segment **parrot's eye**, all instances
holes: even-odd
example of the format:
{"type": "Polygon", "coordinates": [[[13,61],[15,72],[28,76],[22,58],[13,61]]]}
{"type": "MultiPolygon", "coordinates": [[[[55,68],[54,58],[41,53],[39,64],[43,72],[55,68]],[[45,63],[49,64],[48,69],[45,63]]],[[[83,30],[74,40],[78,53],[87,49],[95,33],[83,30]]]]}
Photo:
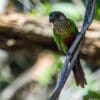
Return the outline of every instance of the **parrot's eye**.
{"type": "Polygon", "coordinates": [[[60,14],[56,14],[56,18],[59,19],[60,18],[60,14]]]}

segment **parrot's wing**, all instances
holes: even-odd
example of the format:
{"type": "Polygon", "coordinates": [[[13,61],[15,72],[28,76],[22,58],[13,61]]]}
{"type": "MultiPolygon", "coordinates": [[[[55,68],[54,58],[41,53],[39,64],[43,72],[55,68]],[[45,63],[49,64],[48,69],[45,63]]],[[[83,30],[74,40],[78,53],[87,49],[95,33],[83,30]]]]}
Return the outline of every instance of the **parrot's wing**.
{"type": "Polygon", "coordinates": [[[55,42],[57,45],[59,50],[61,50],[61,42],[60,44],[61,40],[60,36],[59,36],[55,34],[54,33],[54,37],[53,37],[55,42]]]}
{"type": "Polygon", "coordinates": [[[68,23],[67,27],[68,25],[70,32],[70,34],[76,35],[78,33],[78,29],[75,23],[73,23],[75,22],[69,19],[67,19],[68,23]]]}

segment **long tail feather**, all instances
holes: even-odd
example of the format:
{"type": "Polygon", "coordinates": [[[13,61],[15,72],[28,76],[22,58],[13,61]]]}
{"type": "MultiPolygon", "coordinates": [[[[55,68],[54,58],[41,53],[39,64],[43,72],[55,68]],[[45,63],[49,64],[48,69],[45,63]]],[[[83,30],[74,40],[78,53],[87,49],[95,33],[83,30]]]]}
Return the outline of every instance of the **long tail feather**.
{"type": "Polygon", "coordinates": [[[73,72],[76,83],[77,86],[79,86],[79,85],[84,88],[84,87],[87,83],[85,77],[85,75],[80,63],[79,57],[78,57],[73,68],[73,72]]]}

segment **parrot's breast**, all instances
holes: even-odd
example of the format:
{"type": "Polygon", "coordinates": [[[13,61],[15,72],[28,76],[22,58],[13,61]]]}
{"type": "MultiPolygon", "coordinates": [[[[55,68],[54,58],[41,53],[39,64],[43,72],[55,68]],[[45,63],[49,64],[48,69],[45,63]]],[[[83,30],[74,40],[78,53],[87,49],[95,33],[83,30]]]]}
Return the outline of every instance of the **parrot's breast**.
{"type": "Polygon", "coordinates": [[[70,47],[73,42],[75,38],[75,36],[69,36],[64,38],[63,37],[63,41],[64,45],[66,45],[69,49],[70,47]]]}

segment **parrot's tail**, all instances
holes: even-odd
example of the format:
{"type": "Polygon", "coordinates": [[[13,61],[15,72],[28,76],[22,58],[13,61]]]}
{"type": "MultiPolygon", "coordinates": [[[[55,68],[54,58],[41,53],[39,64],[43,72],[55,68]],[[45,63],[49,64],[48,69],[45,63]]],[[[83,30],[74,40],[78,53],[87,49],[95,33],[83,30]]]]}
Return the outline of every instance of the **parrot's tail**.
{"type": "Polygon", "coordinates": [[[84,87],[87,83],[85,77],[85,75],[80,63],[79,57],[78,57],[73,68],[73,72],[74,76],[77,86],[79,85],[84,88],[84,87]]]}

